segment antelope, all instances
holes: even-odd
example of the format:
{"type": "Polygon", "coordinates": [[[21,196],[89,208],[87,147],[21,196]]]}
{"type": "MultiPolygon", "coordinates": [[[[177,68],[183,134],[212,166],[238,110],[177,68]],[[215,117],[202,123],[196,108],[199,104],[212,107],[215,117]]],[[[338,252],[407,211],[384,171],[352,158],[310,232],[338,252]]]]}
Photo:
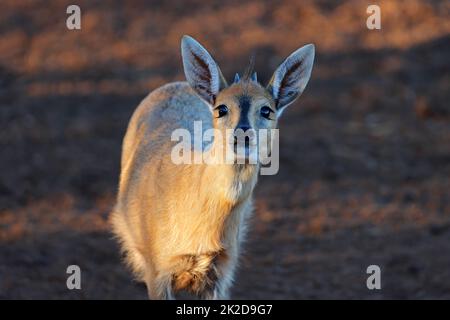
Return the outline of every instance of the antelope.
{"type": "MultiPolygon", "coordinates": [[[[175,143],[171,138],[172,131],[181,128],[192,131],[194,121],[201,121],[205,127],[212,127],[225,138],[238,131],[243,132],[277,128],[277,122],[283,111],[302,94],[310,78],[315,50],[312,44],[305,45],[291,54],[278,66],[267,86],[261,85],[250,67],[242,77],[237,73],[232,84],[228,84],[217,64],[207,50],[194,39],[185,35],[181,42],[181,52],[186,82],[175,82],[167,84],[153,91],[142,101],[131,117],[122,146],[121,169],[117,202],[110,216],[113,232],[121,246],[125,260],[137,280],[146,283],[149,299],[174,299],[183,294],[202,299],[229,299],[229,293],[240,254],[241,244],[246,234],[248,219],[252,211],[252,196],[261,164],[257,162],[202,164],[174,164],[170,157],[175,143]]],[[[217,152],[226,147],[221,138],[214,137],[207,150],[201,149],[194,152],[217,152]]],[[[245,153],[240,155],[234,150],[236,158],[249,158],[248,145],[256,143],[257,135],[251,135],[245,142],[245,153]]],[[[232,138],[230,144],[242,146],[242,142],[232,138]]]]}

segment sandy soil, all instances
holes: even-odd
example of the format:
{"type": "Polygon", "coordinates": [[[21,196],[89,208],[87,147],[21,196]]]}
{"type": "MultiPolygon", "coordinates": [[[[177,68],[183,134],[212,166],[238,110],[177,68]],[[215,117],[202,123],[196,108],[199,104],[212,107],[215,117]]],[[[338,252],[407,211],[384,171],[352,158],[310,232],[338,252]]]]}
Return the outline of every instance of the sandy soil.
{"type": "Polygon", "coordinates": [[[315,42],[317,53],[312,78],[303,97],[286,111],[280,124],[281,154],[280,173],[260,178],[255,195],[256,208],[233,294],[236,299],[258,298],[281,299],[328,298],[373,299],[450,298],[450,3],[446,1],[378,1],[382,11],[382,31],[369,31],[365,26],[367,1],[211,1],[207,6],[200,0],[176,1],[76,1],[82,7],[82,31],[68,31],[65,26],[67,1],[16,1],[2,0],[0,8],[0,299],[146,299],[145,287],[135,282],[121,263],[117,246],[108,230],[107,218],[114,201],[118,178],[121,141],[133,110],[148,92],[167,82],[183,79],[179,43],[182,34],[192,34],[212,52],[228,79],[244,68],[251,53],[256,52],[256,67],[260,79],[267,81],[278,63],[293,50],[306,43],[315,42]],[[77,263],[82,269],[82,291],[69,291],[66,287],[66,266],[77,263]],[[366,288],[366,267],[372,264],[380,265],[382,272],[382,290],[371,291],[366,288]]]}

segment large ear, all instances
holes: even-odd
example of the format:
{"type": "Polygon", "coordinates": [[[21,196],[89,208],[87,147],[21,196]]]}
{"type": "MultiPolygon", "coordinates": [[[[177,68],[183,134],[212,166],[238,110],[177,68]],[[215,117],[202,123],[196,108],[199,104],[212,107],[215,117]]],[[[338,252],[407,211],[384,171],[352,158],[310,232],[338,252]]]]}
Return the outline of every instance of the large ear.
{"type": "Polygon", "coordinates": [[[225,88],[227,84],[218,66],[206,49],[202,46],[193,38],[185,35],[182,39],[181,44],[181,51],[185,75],[188,83],[202,98],[210,104],[213,105],[219,91],[225,88]]]}
{"type": "Polygon", "coordinates": [[[307,84],[310,78],[311,73],[314,60],[315,49],[313,44],[308,44],[293,52],[275,71],[266,89],[271,93],[276,105],[278,115],[280,115],[283,109],[293,102],[297,98],[301,95],[307,84]]]}

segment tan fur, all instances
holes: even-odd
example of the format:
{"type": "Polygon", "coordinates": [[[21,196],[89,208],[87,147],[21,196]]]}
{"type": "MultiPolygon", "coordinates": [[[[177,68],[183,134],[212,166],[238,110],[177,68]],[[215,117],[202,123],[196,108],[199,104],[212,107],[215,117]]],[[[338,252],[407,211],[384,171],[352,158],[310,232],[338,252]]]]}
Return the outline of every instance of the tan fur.
{"type": "MultiPolygon", "coordinates": [[[[138,279],[146,282],[149,287],[149,295],[153,298],[168,298],[173,278],[181,278],[175,281],[175,289],[187,288],[182,282],[189,282],[189,276],[182,273],[183,269],[199,278],[206,275],[211,267],[218,268],[234,268],[237,259],[242,233],[241,226],[251,209],[251,195],[256,181],[258,169],[256,165],[208,165],[204,164],[182,165],[174,165],[169,156],[174,143],[170,141],[170,133],[176,128],[189,127],[191,121],[197,119],[211,124],[211,114],[207,106],[192,90],[186,83],[172,83],[152,92],[138,107],[131,120],[123,143],[122,170],[120,180],[118,201],[111,218],[114,230],[123,246],[127,261],[138,279]],[[222,255],[225,251],[227,258],[222,260],[219,266],[204,265],[192,266],[192,262],[185,258],[188,254],[195,257],[222,255]]],[[[198,289],[203,286],[196,283],[191,291],[200,294],[207,294],[198,289]]],[[[226,291],[222,297],[227,297],[226,291]]]]}
{"type": "MultiPolygon", "coordinates": [[[[177,291],[187,291],[199,297],[213,299],[227,299],[237,263],[241,244],[246,231],[246,221],[252,209],[252,195],[257,179],[260,164],[230,164],[221,160],[216,164],[175,164],[171,158],[171,153],[177,142],[170,139],[176,129],[184,128],[193,134],[194,121],[201,121],[204,130],[212,128],[219,130],[209,148],[193,151],[197,153],[208,154],[220,160],[229,129],[236,138],[235,129],[250,128],[255,130],[276,128],[278,117],[283,109],[300,95],[309,79],[314,55],[314,47],[309,45],[297,50],[280,65],[266,89],[256,81],[256,76],[248,77],[228,86],[218,66],[206,50],[192,38],[185,36],[182,41],[182,56],[187,82],[170,83],[152,92],[142,101],[131,118],[123,143],[119,189],[116,205],[111,215],[112,228],[120,243],[128,264],[138,280],[146,283],[149,297],[153,299],[172,299],[177,291]],[[226,116],[218,116],[218,107],[226,105],[226,116]],[[271,109],[270,115],[262,111],[271,109]]],[[[250,145],[256,141],[256,135],[249,139],[250,145]]],[[[235,148],[238,142],[232,139],[235,148]]]]}

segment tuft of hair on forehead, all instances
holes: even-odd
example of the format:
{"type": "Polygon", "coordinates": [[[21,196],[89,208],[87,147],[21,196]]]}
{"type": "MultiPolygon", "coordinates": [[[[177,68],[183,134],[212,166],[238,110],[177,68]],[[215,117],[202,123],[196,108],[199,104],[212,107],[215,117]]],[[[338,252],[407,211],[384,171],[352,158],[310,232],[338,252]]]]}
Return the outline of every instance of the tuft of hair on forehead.
{"type": "Polygon", "coordinates": [[[233,83],[245,82],[249,83],[250,82],[258,83],[257,76],[256,72],[252,71],[254,70],[255,60],[255,54],[253,53],[250,57],[249,63],[242,77],[241,78],[237,72],[234,78],[233,83]]]}
{"type": "Polygon", "coordinates": [[[249,63],[242,77],[242,80],[249,81],[251,80],[252,74],[254,69],[255,61],[255,55],[253,52],[251,56],[250,55],[249,63]]]}

